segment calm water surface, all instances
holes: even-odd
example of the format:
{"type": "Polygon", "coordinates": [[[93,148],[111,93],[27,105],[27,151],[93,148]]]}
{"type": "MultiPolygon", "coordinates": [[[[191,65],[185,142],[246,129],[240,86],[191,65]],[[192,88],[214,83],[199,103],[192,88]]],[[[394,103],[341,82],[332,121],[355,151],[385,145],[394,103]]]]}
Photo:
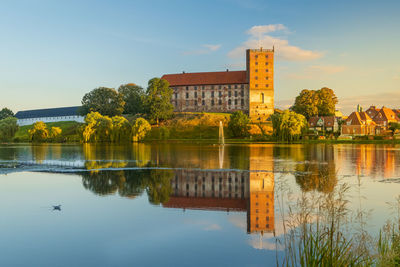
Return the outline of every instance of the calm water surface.
{"type": "Polygon", "coordinates": [[[400,193],[400,146],[388,145],[227,145],[223,146],[182,144],[134,144],[123,146],[68,145],[31,145],[0,146],[0,266],[224,266],[275,266],[276,257],[281,258],[282,252],[274,237],[282,235],[282,209],[278,199],[285,199],[282,191],[289,192],[295,198],[305,191],[325,194],[333,191],[342,182],[350,185],[349,197],[351,210],[355,212],[360,209],[368,211],[367,230],[372,233],[377,233],[384,223],[393,216],[390,205],[400,193]],[[61,204],[61,210],[54,210],[52,206],[61,204]]]}

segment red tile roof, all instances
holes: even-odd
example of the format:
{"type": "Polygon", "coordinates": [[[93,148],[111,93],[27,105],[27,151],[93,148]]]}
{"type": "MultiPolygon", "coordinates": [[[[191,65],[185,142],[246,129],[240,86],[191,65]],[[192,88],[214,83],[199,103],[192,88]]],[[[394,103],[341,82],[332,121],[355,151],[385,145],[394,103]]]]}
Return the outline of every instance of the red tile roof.
{"type": "Polygon", "coordinates": [[[352,112],[346,120],[346,124],[348,122],[350,122],[350,125],[362,125],[367,124],[365,125],[375,124],[374,122],[369,115],[365,112],[352,112]]]}
{"type": "Polygon", "coordinates": [[[316,127],[318,122],[320,118],[322,119],[325,127],[333,127],[335,123],[336,118],[334,117],[336,116],[323,116],[319,117],[315,116],[317,117],[311,117],[309,120],[309,125],[312,127],[316,127]]]}
{"type": "Polygon", "coordinates": [[[207,72],[191,73],[169,74],[164,75],[160,78],[167,80],[170,84],[172,86],[199,85],[208,85],[231,84],[243,84],[247,83],[246,75],[246,71],[226,71],[222,72],[207,72]]]}
{"type": "Polygon", "coordinates": [[[234,198],[220,198],[204,197],[206,198],[189,197],[171,196],[168,202],[164,203],[162,207],[171,208],[183,208],[187,209],[210,210],[221,210],[242,211],[247,211],[247,203],[246,199],[234,198]]]}
{"type": "Polygon", "coordinates": [[[395,112],[391,109],[384,107],[382,107],[382,108],[379,112],[374,118],[374,121],[378,123],[379,124],[381,124],[386,121],[387,122],[400,122],[400,119],[395,112]]]}

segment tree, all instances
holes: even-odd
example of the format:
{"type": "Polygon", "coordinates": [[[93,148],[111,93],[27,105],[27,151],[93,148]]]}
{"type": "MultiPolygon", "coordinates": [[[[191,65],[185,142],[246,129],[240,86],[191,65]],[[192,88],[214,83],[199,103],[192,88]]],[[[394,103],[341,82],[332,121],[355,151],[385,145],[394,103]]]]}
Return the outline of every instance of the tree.
{"type": "Polygon", "coordinates": [[[36,142],[42,142],[46,140],[49,136],[49,132],[45,123],[41,121],[39,121],[34,124],[33,125],[32,129],[28,130],[29,136],[31,141],[36,142]]]}
{"type": "Polygon", "coordinates": [[[0,140],[3,141],[11,141],[12,139],[15,135],[19,128],[17,123],[17,119],[13,117],[7,117],[7,118],[0,120],[0,140]]]}
{"type": "Polygon", "coordinates": [[[9,117],[14,117],[14,113],[12,112],[13,111],[7,108],[4,108],[0,110],[0,120],[2,120],[9,117]]]}
{"type": "Polygon", "coordinates": [[[144,104],[145,106],[145,110],[149,117],[152,123],[158,124],[160,120],[164,120],[172,117],[174,107],[170,102],[173,91],[169,86],[168,81],[158,78],[152,78],[148,83],[148,87],[146,93],[144,104]]]}
{"type": "Polygon", "coordinates": [[[292,111],[287,110],[280,114],[274,114],[271,116],[273,127],[274,136],[279,140],[284,141],[289,141],[287,142],[298,140],[307,128],[307,121],[303,115],[296,113],[292,111]]]}
{"type": "Polygon", "coordinates": [[[111,118],[112,120],[111,143],[112,142],[116,142],[114,143],[121,142],[128,142],[130,141],[131,133],[131,127],[128,121],[128,120],[121,116],[115,116],[111,118]]]}
{"type": "Polygon", "coordinates": [[[151,128],[150,124],[146,120],[142,118],[137,118],[139,119],[136,119],[132,128],[133,141],[136,142],[143,140],[147,134],[151,129],[151,128]]]}
{"type": "Polygon", "coordinates": [[[118,93],[122,96],[125,103],[124,110],[123,114],[134,114],[143,113],[143,105],[144,91],[142,87],[136,85],[136,84],[131,83],[129,84],[121,85],[118,89],[118,93]]]}
{"type": "Polygon", "coordinates": [[[82,105],[81,112],[83,116],[91,112],[98,112],[102,115],[110,116],[121,115],[124,109],[125,103],[121,94],[119,94],[114,88],[99,87],[84,95],[82,99],[82,105]]]}
{"type": "Polygon", "coordinates": [[[150,204],[157,205],[164,203],[168,201],[172,192],[171,181],[173,174],[172,170],[160,170],[154,169],[150,171],[149,177],[146,181],[146,190],[150,204]]]}
{"type": "Polygon", "coordinates": [[[107,116],[103,116],[97,112],[90,112],[85,118],[85,122],[86,124],[83,130],[82,134],[83,142],[87,143],[88,142],[109,142],[111,139],[110,135],[112,130],[113,123],[111,118],[107,116]]]}
{"type": "Polygon", "coordinates": [[[397,132],[396,131],[400,130],[400,123],[392,122],[390,122],[389,125],[389,130],[391,130],[393,134],[397,132]]]}
{"type": "Polygon", "coordinates": [[[55,138],[61,135],[62,131],[63,130],[59,127],[51,127],[50,132],[50,136],[51,138],[55,138]]]}
{"type": "Polygon", "coordinates": [[[325,87],[318,90],[308,90],[306,89],[302,90],[300,94],[296,97],[294,105],[291,108],[291,110],[306,117],[307,120],[314,116],[330,116],[335,114],[335,106],[338,102],[337,98],[333,90],[325,87]]]}
{"type": "Polygon", "coordinates": [[[235,111],[237,112],[233,112],[231,116],[228,124],[228,128],[234,137],[243,137],[248,136],[250,128],[249,124],[250,120],[249,120],[248,116],[241,111],[235,111]]]}

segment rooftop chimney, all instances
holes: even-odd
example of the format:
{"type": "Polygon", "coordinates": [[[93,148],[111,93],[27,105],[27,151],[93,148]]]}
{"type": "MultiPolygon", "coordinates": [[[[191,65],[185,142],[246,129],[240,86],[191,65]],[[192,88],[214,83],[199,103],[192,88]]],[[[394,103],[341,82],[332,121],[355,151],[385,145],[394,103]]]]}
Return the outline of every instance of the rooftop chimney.
{"type": "Polygon", "coordinates": [[[229,72],[229,69],[226,69],[227,72],[229,72]]]}
{"type": "Polygon", "coordinates": [[[185,71],[181,72],[184,74],[185,74],[185,71]]]}

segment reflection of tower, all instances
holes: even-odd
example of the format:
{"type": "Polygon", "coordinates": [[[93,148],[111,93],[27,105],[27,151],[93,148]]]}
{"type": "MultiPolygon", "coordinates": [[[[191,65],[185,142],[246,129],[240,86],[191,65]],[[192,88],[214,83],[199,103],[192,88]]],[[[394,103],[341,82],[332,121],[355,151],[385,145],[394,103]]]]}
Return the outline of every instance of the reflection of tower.
{"type": "Polygon", "coordinates": [[[249,188],[250,192],[248,202],[247,221],[247,230],[249,233],[258,232],[269,232],[274,230],[274,183],[273,162],[273,158],[272,154],[273,150],[273,146],[258,146],[250,146],[250,163],[249,188]]]}

